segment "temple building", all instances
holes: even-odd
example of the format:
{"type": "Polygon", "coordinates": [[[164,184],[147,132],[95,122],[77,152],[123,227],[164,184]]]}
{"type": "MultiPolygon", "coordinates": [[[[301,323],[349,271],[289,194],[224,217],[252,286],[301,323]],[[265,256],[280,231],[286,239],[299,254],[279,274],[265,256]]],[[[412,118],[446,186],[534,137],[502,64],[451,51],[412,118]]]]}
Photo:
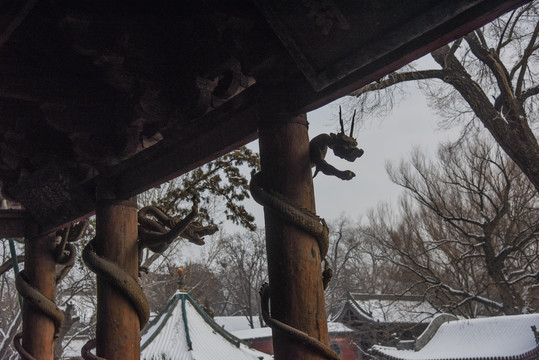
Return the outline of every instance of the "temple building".
{"type": "Polygon", "coordinates": [[[414,348],[408,350],[376,345],[372,347],[372,352],[381,359],[394,360],[462,360],[468,359],[481,360],[534,360],[539,359],[539,335],[537,331],[539,324],[539,313],[446,321],[429,328],[416,340],[414,348]]]}

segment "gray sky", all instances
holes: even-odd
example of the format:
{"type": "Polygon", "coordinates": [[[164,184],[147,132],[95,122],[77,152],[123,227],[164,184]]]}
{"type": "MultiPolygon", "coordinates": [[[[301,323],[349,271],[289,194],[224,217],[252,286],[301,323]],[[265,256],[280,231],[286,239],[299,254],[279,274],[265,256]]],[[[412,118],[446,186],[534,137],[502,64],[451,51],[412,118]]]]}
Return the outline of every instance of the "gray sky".
{"type": "MultiPolygon", "coordinates": [[[[437,129],[437,117],[428,107],[425,98],[415,86],[411,85],[409,89],[412,94],[395,106],[391,114],[383,119],[375,119],[365,124],[360,128],[358,139],[359,147],[364,149],[364,155],[353,163],[337,158],[329,149],[325,160],[342,170],[347,169],[356,173],[356,177],[349,181],[342,181],[335,177],[329,177],[321,173],[314,178],[317,213],[329,222],[343,214],[353,220],[358,220],[381,201],[389,201],[396,203],[401,192],[401,188],[390,181],[384,167],[388,161],[397,163],[403,158],[408,158],[413,147],[419,146],[433,156],[435,156],[439,142],[456,137],[457,131],[443,131],[437,129]]],[[[309,137],[312,138],[322,133],[337,132],[339,128],[338,117],[339,106],[344,100],[338,100],[308,114],[309,128],[309,137]]],[[[263,208],[250,199],[247,203],[248,210],[256,216],[258,226],[263,227],[263,208]]],[[[248,146],[258,152],[258,144],[256,140],[248,146]]],[[[349,119],[351,114],[343,114],[343,119],[349,119]]]]}

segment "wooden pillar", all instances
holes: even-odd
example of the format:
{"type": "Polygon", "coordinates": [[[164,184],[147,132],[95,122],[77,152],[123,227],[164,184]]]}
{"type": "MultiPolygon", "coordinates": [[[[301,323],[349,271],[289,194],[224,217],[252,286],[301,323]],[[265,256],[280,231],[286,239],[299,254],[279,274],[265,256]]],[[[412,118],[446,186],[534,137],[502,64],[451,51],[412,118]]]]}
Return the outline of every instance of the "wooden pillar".
{"type": "MultiPolygon", "coordinates": [[[[109,360],[140,360],[140,327],[138,314],[129,300],[117,289],[99,275],[97,275],[97,302],[96,355],[109,360]]],[[[136,201],[100,200],[97,205],[96,212],[96,239],[94,245],[97,254],[113,262],[126,272],[136,279],[138,275],[138,257],[137,240],[138,234],[136,201]]]]}
{"type": "MultiPolygon", "coordinates": [[[[33,236],[28,237],[25,242],[25,255],[24,276],[26,281],[43,295],[52,301],[55,302],[56,278],[55,267],[56,263],[53,254],[55,234],[33,236]]],[[[53,360],[55,326],[52,320],[35,307],[30,304],[29,301],[25,301],[23,307],[23,334],[22,344],[24,349],[38,360],[53,360]]]]}
{"type": "MultiPolygon", "coordinates": [[[[329,340],[327,327],[319,245],[313,236],[282,220],[280,216],[271,210],[265,209],[265,220],[272,317],[306,333],[326,344],[329,340]]],[[[296,204],[315,212],[314,194],[309,155],[309,142],[306,115],[266,114],[266,118],[262,119],[259,132],[259,141],[263,181],[265,186],[278,192],[296,204]]],[[[320,354],[281,333],[277,330],[273,330],[273,339],[275,359],[325,359],[320,354]]]]}

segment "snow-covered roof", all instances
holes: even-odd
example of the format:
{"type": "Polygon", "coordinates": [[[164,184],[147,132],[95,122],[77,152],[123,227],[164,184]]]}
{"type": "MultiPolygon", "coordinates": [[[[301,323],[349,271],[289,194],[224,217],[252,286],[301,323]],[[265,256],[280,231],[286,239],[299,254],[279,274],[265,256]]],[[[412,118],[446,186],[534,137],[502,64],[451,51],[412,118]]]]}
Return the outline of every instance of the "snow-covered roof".
{"type": "Polygon", "coordinates": [[[352,332],[356,331],[352,329],[344,324],[337,322],[336,322],[331,321],[327,323],[328,329],[329,334],[336,333],[344,333],[352,332]]]}
{"type": "Polygon", "coordinates": [[[81,352],[82,347],[88,342],[89,338],[83,338],[81,339],[70,339],[68,344],[64,345],[64,348],[62,354],[62,358],[65,359],[78,359],[78,358],[82,359],[81,352]]]}
{"type": "MultiPolygon", "coordinates": [[[[253,321],[254,328],[251,328],[245,316],[222,316],[214,318],[215,322],[220,325],[226,330],[230,331],[233,335],[242,340],[250,340],[264,338],[268,338],[272,336],[271,328],[267,327],[260,327],[259,321],[253,321]]],[[[341,323],[331,321],[327,323],[329,334],[336,333],[343,333],[354,332],[354,330],[341,323]]]]}
{"type": "Polygon", "coordinates": [[[249,340],[263,338],[267,338],[272,337],[272,332],[271,328],[267,327],[263,327],[263,328],[248,329],[233,331],[232,334],[238,338],[242,340],[249,340]]]}
{"type": "Polygon", "coordinates": [[[427,302],[420,297],[410,296],[359,294],[352,293],[347,301],[333,319],[334,320],[339,318],[348,305],[360,316],[367,321],[386,323],[417,323],[428,322],[438,312],[427,302]]]}
{"type": "MultiPolygon", "coordinates": [[[[214,316],[214,321],[226,330],[231,332],[241,330],[252,329],[246,316],[214,316]]],[[[260,328],[260,323],[256,315],[253,319],[253,328],[260,328]]]]}
{"type": "MultiPolygon", "coordinates": [[[[242,340],[249,340],[263,338],[267,338],[272,336],[271,328],[267,327],[257,328],[251,329],[251,328],[240,330],[232,331],[233,335],[242,340]]],[[[328,331],[331,337],[331,333],[347,333],[354,332],[354,330],[341,323],[335,322],[328,322],[328,331]]]]}
{"type": "Polygon", "coordinates": [[[393,347],[387,347],[376,345],[372,347],[373,352],[395,360],[441,360],[450,359],[454,360],[475,359],[494,359],[498,360],[509,359],[539,359],[539,346],[531,326],[539,327],[539,313],[531,314],[472,319],[450,321],[442,324],[432,338],[424,347],[417,351],[411,350],[399,350],[393,347]]]}
{"type": "Polygon", "coordinates": [[[141,359],[146,360],[162,359],[169,360],[203,360],[207,359],[238,360],[248,360],[271,359],[270,355],[249,348],[228,332],[224,330],[209,317],[188,294],[181,292],[176,292],[159,315],[141,331],[141,359]]]}

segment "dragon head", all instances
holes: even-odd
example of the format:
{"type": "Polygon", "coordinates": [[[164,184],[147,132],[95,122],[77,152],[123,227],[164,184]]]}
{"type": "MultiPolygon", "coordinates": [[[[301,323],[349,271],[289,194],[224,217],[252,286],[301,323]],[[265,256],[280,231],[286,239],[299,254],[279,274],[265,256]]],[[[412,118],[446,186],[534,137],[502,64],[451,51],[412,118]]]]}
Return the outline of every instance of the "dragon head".
{"type": "Polygon", "coordinates": [[[357,148],[358,144],[356,140],[353,137],[353,131],[356,112],[355,109],[352,119],[351,127],[350,131],[350,135],[346,135],[344,131],[344,126],[342,116],[341,108],[339,108],[339,120],[341,128],[341,132],[337,134],[330,134],[334,141],[332,148],[335,155],[348,161],[352,162],[356,159],[362,156],[364,152],[363,149],[357,148]]]}
{"type": "Polygon", "coordinates": [[[199,245],[203,245],[205,244],[203,236],[213,235],[219,228],[215,225],[211,225],[205,226],[201,223],[197,221],[192,221],[186,229],[181,235],[181,237],[186,239],[192,243],[199,245]]]}

